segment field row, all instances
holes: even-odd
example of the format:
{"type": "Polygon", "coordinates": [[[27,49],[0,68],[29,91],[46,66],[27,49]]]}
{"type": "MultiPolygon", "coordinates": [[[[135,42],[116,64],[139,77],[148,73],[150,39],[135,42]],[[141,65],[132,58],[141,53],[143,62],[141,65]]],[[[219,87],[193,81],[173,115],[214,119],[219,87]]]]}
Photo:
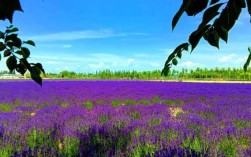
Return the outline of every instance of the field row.
{"type": "Polygon", "coordinates": [[[0,85],[0,94],[5,96],[0,103],[0,156],[95,156],[108,156],[129,157],[154,156],[158,157],[169,156],[250,156],[251,152],[251,98],[249,93],[251,86],[247,84],[211,84],[144,82],[128,81],[60,81],[52,82],[48,81],[43,88],[39,89],[31,82],[23,82],[20,87],[14,82],[0,85]],[[23,92],[29,93],[29,99],[23,92]]]}

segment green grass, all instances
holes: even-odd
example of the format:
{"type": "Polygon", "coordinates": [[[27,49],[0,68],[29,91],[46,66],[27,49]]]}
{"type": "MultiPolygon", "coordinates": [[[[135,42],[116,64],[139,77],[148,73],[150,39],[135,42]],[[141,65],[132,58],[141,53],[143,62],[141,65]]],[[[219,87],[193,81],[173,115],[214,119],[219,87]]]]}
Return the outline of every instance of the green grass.
{"type": "Polygon", "coordinates": [[[129,99],[127,99],[123,101],[123,104],[126,105],[135,105],[139,103],[135,100],[129,99]]]}
{"type": "Polygon", "coordinates": [[[169,129],[170,130],[163,130],[161,134],[160,135],[160,139],[163,139],[161,140],[166,139],[167,139],[170,144],[171,142],[179,137],[179,134],[177,130],[173,130],[169,129]]]}
{"type": "Polygon", "coordinates": [[[65,108],[69,106],[70,106],[70,104],[66,102],[63,103],[59,105],[62,107],[65,108]]]}
{"type": "Polygon", "coordinates": [[[0,111],[7,112],[11,112],[12,110],[11,106],[8,104],[0,104],[0,111]]]}
{"type": "Polygon", "coordinates": [[[233,137],[227,137],[222,139],[221,139],[219,143],[217,144],[217,148],[220,152],[225,153],[223,154],[227,157],[235,157],[237,153],[237,139],[233,137]]]}
{"type": "Polygon", "coordinates": [[[234,126],[238,129],[243,129],[249,127],[251,127],[251,122],[250,121],[242,120],[238,120],[234,121],[234,126]]]}
{"type": "Polygon", "coordinates": [[[106,101],[105,100],[99,100],[94,103],[98,105],[102,105],[106,104],[106,101]]]}
{"type": "Polygon", "coordinates": [[[111,104],[113,107],[117,107],[121,105],[122,103],[122,101],[120,100],[113,100],[111,103],[111,104]]]}
{"type": "Polygon", "coordinates": [[[107,116],[101,116],[99,117],[99,121],[102,125],[103,124],[109,120],[109,117],[107,116]]]}
{"type": "Polygon", "coordinates": [[[141,117],[141,112],[139,111],[131,111],[129,114],[132,120],[140,119],[141,117]]]}
{"type": "Polygon", "coordinates": [[[66,138],[65,136],[62,142],[60,140],[59,144],[59,148],[61,152],[61,155],[64,156],[76,156],[76,154],[79,150],[78,151],[79,139],[71,137],[66,136],[66,138]]]}
{"type": "Polygon", "coordinates": [[[93,107],[94,106],[92,102],[90,101],[86,101],[82,103],[84,104],[83,105],[89,110],[91,110],[93,107]]]}
{"type": "Polygon", "coordinates": [[[151,103],[149,100],[143,99],[139,101],[139,104],[148,105],[152,104],[151,103]]]}
{"type": "Polygon", "coordinates": [[[216,114],[212,112],[199,112],[199,114],[201,118],[210,119],[215,119],[216,118],[216,114]]]}
{"type": "Polygon", "coordinates": [[[161,102],[161,100],[158,96],[154,96],[152,100],[154,104],[160,104],[161,102]]]}
{"type": "Polygon", "coordinates": [[[151,121],[150,119],[148,124],[149,126],[153,126],[160,125],[162,121],[162,119],[161,118],[152,118],[151,121]]]}

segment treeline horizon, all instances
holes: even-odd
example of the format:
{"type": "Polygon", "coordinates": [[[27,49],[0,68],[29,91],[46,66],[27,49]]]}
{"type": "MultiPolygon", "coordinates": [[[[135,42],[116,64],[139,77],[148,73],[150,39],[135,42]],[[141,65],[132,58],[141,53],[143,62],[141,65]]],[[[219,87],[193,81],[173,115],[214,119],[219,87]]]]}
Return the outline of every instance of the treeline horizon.
{"type": "Polygon", "coordinates": [[[48,73],[46,74],[46,78],[62,79],[115,79],[142,80],[161,80],[176,79],[180,80],[185,79],[195,79],[214,80],[212,79],[219,80],[236,80],[251,81],[251,68],[248,69],[247,72],[244,72],[243,68],[221,68],[217,67],[213,68],[199,68],[199,67],[195,69],[187,69],[183,68],[182,70],[174,70],[176,69],[171,70],[168,76],[167,77],[161,76],[161,70],[143,71],[131,70],[133,71],[125,70],[113,71],[108,69],[97,71],[94,73],[78,73],[71,71],[67,71],[65,70],[57,74],[55,73],[48,73]]]}
{"type": "MultiPolygon", "coordinates": [[[[170,71],[169,75],[165,77],[161,75],[161,70],[143,71],[131,70],[133,71],[126,70],[112,71],[108,69],[97,71],[94,73],[76,73],[78,72],[64,70],[59,73],[45,73],[47,74],[42,76],[43,78],[54,79],[115,79],[138,80],[163,80],[174,79],[181,80],[185,79],[185,80],[189,79],[202,80],[230,80],[251,81],[251,68],[248,68],[247,72],[246,72],[241,68],[221,68],[217,67],[213,68],[199,68],[199,67],[195,69],[186,69],[184,68],[180,70],[176,70],[174,69],[170,71]]],[[[25,73],[26,78],[30,78],[30,73],[25,73]]],[[[0,71],[0,74],[4,74],[9,73],[6,71],[0,71]]],[[[11,73],[14,74],[16,73],[11,73]]]]}

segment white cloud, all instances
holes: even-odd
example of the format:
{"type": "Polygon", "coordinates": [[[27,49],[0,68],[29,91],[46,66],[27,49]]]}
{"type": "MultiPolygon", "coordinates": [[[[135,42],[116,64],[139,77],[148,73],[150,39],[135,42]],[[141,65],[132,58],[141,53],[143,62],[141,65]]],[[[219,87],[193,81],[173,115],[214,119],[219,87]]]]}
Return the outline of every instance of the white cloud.
{"type": "Polygon", "coordinates": [[[43,64],[46,71],[49,72],[53,71],[54,72],[59,72],[63,70],[67,70],[79,72],[94,72],[97,70],[109,69],[114,70],[139,70],[137,71],[146,70],[154,70],[162,68],[162,61],[159,61],[163,58],[162,57],[156,58],[156,60],[152,58],[138,58],[133,56],[135,55],[126,56],[111,54],[104,53],[100,53],[84,54],[84,53],[76,55],[76,54],[65,53],[63,52],[59,55],[56,54],[51,52],[47,52],[45,53],[41,53],[41,55],[37,54],[33,56],[32,55],[31,61],[37,62],[41,62],[43,64]]]}
{"type": "Polygon", "coordinates": [[[195,63],[191,61],[186,61],[188,62],[183,62],[179,65],[185,67],[195,67],[200,65],[197,63],[195,63]]]}
{"type": "Polygon", "coordinates": [[[228,62],[232,60],[236,55],[237,54],[230,54],[226,56],[222,56],[219,60],[221,62],[228,62]]]}
{"type": "Polygon", "coordinates": [[[89,67],[93,70],[107,69],[109,67],[102,62],[100,62],[96,64],[89,64],[89,67]]]}
{"type": "Polygon", "coordinates": [[[127,60],[128,64],[130,64],[134,62],[135,60],[130,58],[130,59],[127,60]]]}
{"type": "Polygon", "coordinates": [[[32,39],[35,41],[68,41],[72,40],[89,39],[106,38],[117,37],[122,36],[126,36],[129,34],[123,33],[116,33],[112,30],[108,29],[103,29],[99,30],[92,30],[76,31],[64,32],[54,33],[43,35],[28,36],[24,36],[23,38],[28,39],[32,39]]]}
{"type": "Polygon", "coordinates": [[[156,62],[152,62],[149,64],[153,67],[160,68],[161,66],[161,64],[156,62]]]}
{"type": "Polygon", "coordinates": [[[236,62],[240,63],[244,63],[247,59],[247,57],[240,57],[236,59],[236,62]]]}

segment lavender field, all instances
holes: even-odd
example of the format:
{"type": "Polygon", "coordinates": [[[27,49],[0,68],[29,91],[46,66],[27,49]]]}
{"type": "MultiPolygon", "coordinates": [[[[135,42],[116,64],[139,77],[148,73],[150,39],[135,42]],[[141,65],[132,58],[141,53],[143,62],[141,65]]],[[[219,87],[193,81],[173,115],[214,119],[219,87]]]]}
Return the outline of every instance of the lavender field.
{"type": "Polygon", "coordinates": [[[21,157],[31,156],[48,157],[66,156],[73,157],[90,157],[94,156],[105,157],[139,157],[146,156],[150,157],[193,156],[225,156],[229,157],[240,156],[251,156],[251,84],[229,84],[197,83],[133,81],[53,81],[45,80],[42,88],[32,81],[0,81],[0,157],[6,157],[10,156],[21,157]]]}

